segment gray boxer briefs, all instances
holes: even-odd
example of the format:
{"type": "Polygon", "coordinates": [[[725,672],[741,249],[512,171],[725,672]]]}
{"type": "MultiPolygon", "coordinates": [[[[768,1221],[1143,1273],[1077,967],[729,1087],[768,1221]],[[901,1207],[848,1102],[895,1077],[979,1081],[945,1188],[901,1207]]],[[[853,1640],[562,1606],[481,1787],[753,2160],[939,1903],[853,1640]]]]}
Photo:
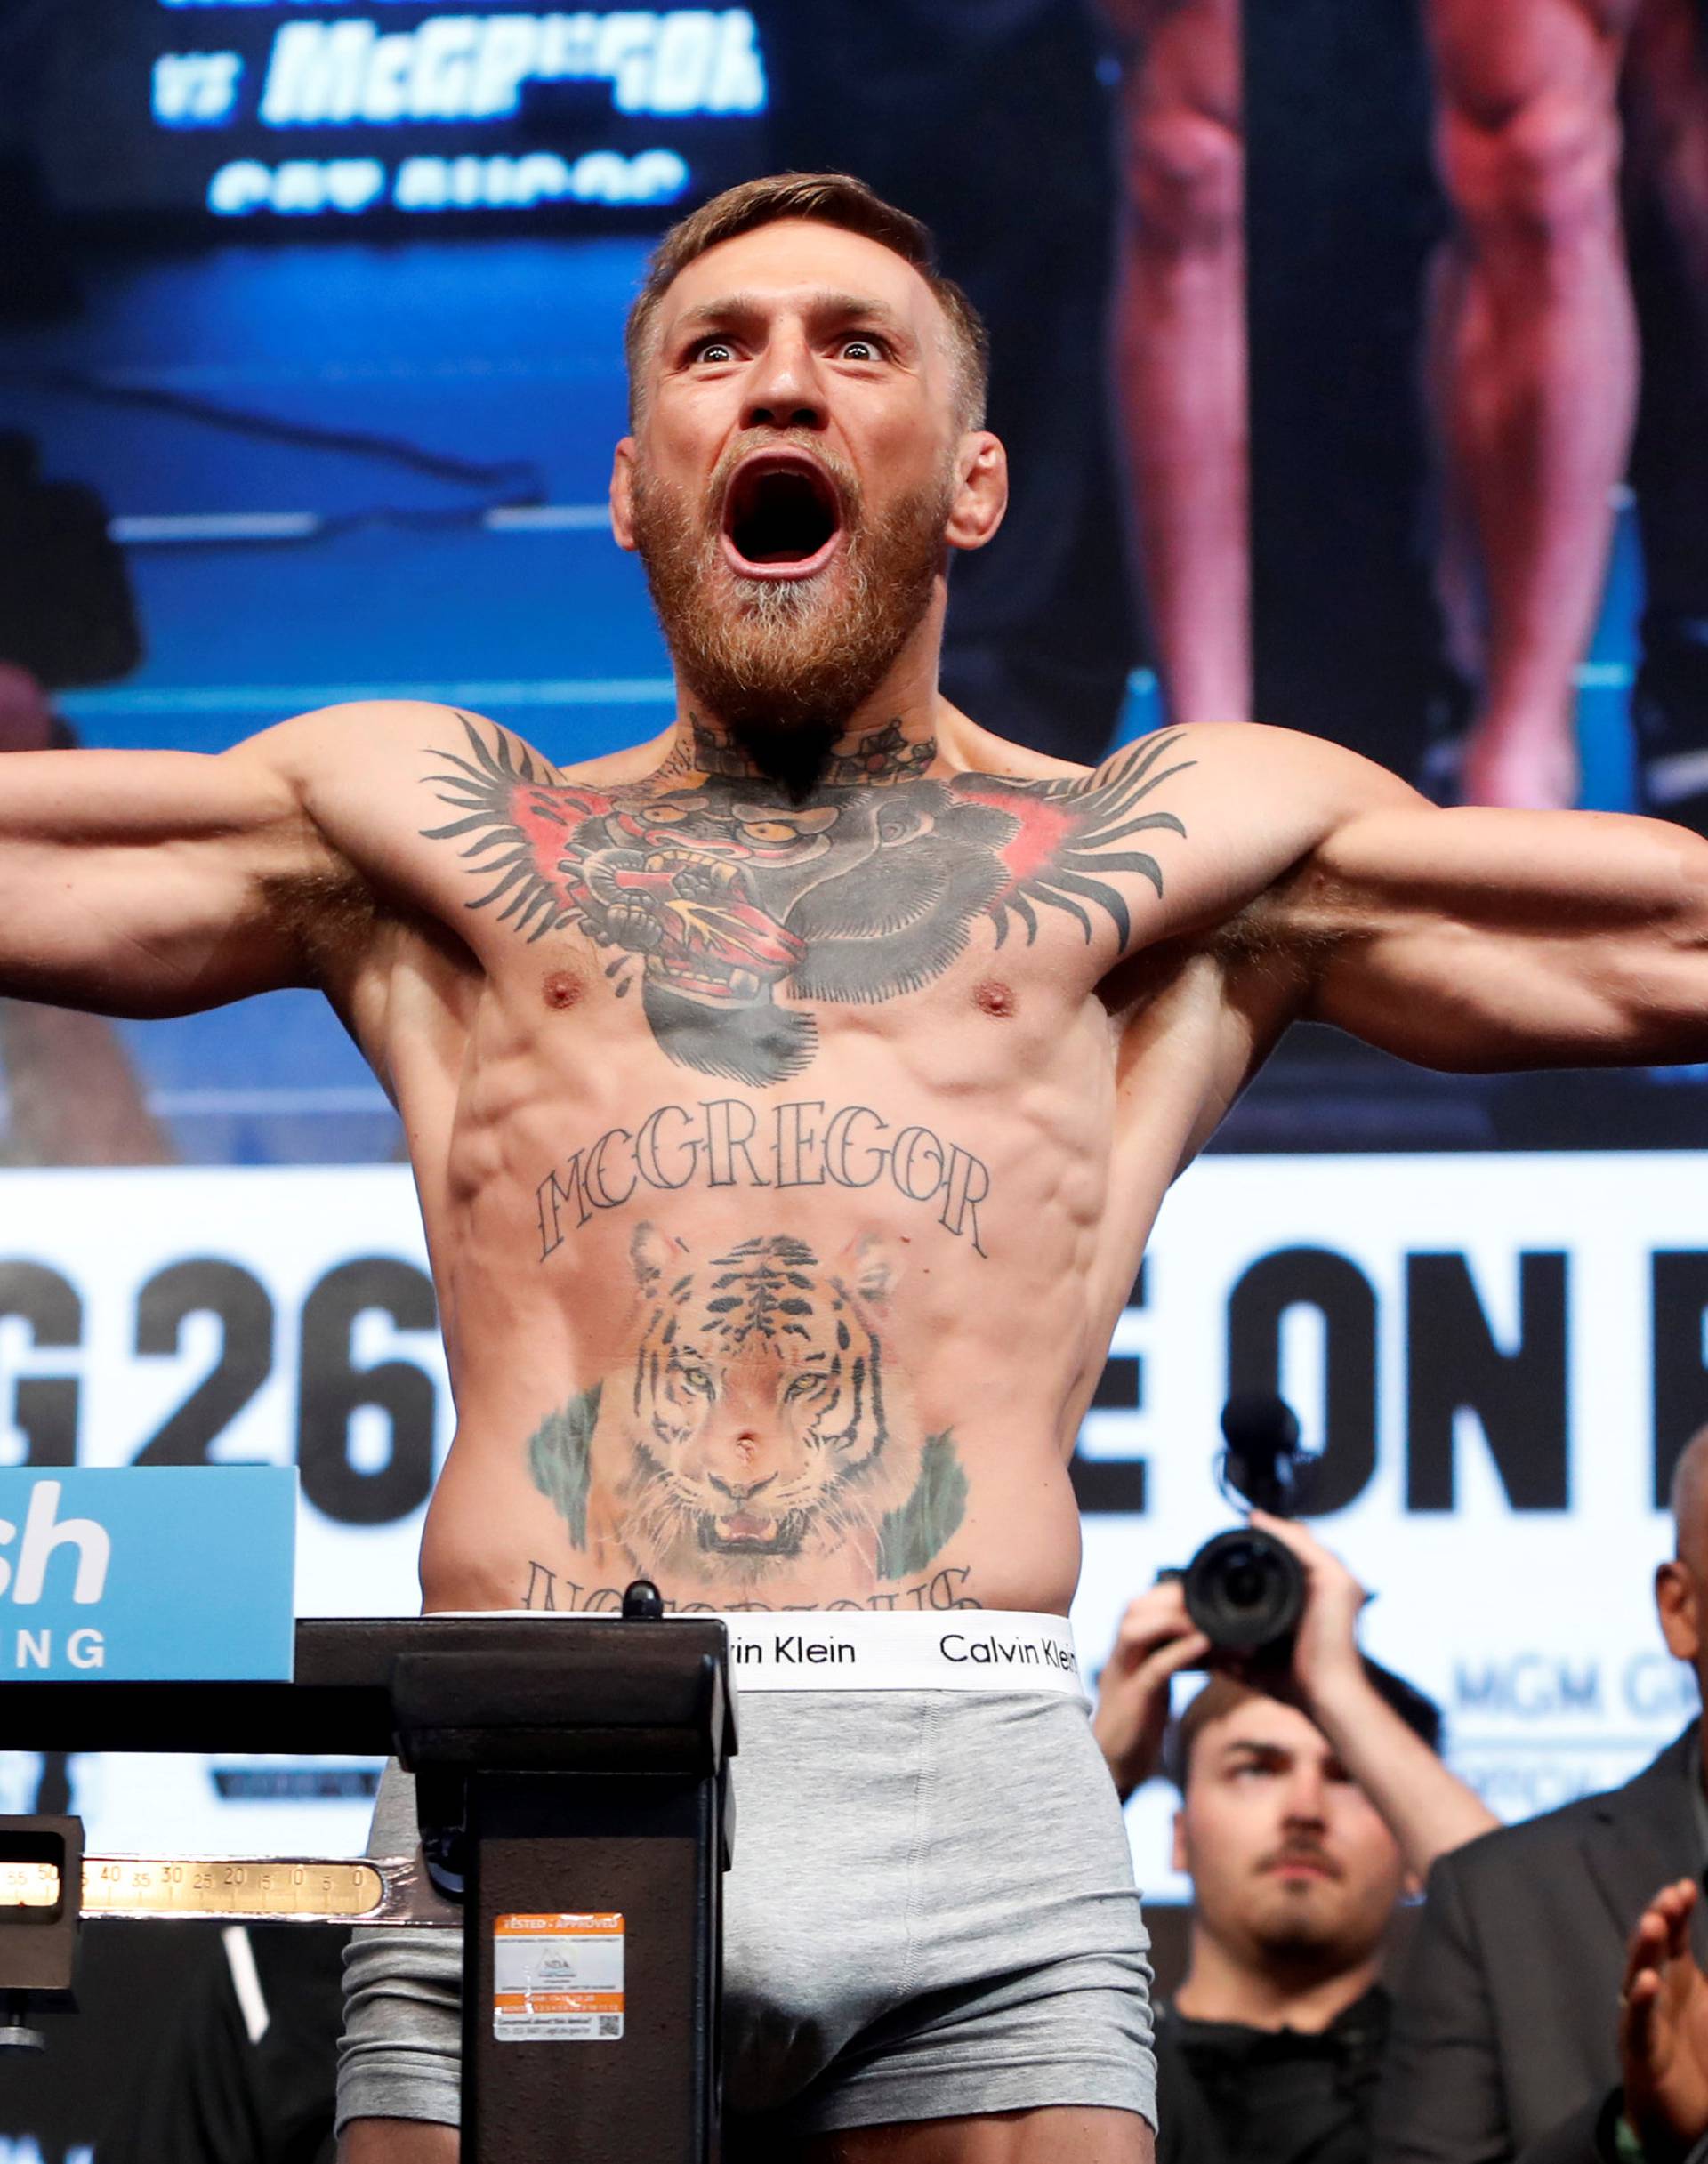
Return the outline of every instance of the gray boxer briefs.
{"type": "MultiPolygon", "coordinates": [[[[748,1693],[741,1698],[734,1867],[726,1883],[724,2098],[732,2121],[762,2114],[766,2131],[801,2137],[845,2128],[1061,2105],[1120,2108],[1156,2120],[1145,1935],[1120,1808],[1081,1699],[1053,1694],[893,1690],[748,1693]]],[[[346,2024],[339,2071],[338,2121],[385,2117],[459,2123],[461,1933],[427,1930],[357,1931],[345,1959],[346,2024]]],[[[392,1766],[381,1786],[370,1854],[408,1854],[416,1843],[412,1781],[392,1766]]]]}

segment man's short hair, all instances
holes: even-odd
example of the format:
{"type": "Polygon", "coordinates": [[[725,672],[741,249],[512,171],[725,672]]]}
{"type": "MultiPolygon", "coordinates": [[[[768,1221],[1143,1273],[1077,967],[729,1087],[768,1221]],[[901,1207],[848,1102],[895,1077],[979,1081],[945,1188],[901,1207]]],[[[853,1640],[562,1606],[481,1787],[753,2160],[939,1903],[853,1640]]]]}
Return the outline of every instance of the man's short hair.
{"type": "MultiPolygon", "coordinates": [[[[1228,1674],[1214,1673],[1166,1730],[1161,1753],[1162,1771],[1184,1797],[1189,1774],[1192,1752],[1196,1737],[1213,1722],[1231,1712],[1248,1697],[1264,1695],[1260,1689],[1228,1674]]],[[[1367,1679],[1378,1694],[1434,1752],[1440,1754],[1443,1724],[1439,1708],[1432,1700],[1401,1677],[1364,1655],[1361,1661],[1367,1679]]]]}
{"type": "Polygon", "coordinates": [[[954,359],[961,424],[964,429],[982,426],[988,375],[988,338],[983,323],[962,288],[938,270],[933,237],[924,223],[883,200],[865,182],[849,174],[791,173],[749,181],[723,191],[667,230],[651,259],[645,281],[628,317],[624,336],[632,421],[639,412],[641,383],[657,311],[667,288],[688,265],[721,243],[771,223],[789,220],[814,221],[861,235],[889,249],[918,270],[947,318],[954,359]]]}

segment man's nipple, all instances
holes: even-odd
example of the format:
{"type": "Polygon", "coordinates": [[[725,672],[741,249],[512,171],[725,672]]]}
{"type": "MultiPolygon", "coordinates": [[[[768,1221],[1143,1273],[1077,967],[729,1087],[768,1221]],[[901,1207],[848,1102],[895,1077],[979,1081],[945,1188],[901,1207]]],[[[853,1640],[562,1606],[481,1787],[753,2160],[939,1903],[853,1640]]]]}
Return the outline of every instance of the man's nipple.
{"type": "Polygon", "coordinates": [[[560,1010],[570,1009],[581,1000],[585,987],[579,977],[573,973],[559,970],[547,976],[543,985],[543,994],[545,1004],[550,1008],[560,1010]]]}
{"type": "Polygon", "coordinates": [[[1005,1018],[1013,1016],[1017,1010],[1017,1002],[1012,989],[1001,980],[987,977],[980,981],[974,989],[973,996],[976,1005],[983,1011],[994,1017],[1005,1018]]]}

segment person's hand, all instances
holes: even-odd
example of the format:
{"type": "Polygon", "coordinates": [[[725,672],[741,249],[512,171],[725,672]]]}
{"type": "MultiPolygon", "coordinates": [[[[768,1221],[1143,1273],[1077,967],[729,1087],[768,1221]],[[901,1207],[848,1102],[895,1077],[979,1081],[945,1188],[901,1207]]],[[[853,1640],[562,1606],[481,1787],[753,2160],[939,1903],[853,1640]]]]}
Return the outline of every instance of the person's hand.
{"type": "Polygon", "coordinates": [[[1211,1651],[1209,1640],[1191,1623],[1179,1581],[1164,1581],[1136,1597],[1125,1612],[1112,1651],[1100,1677],[1093,1730],[1124,1799],[1157,1771],[1161,1743],[1169,1716],[1171,1678],[1180,1670],[1205,1661],[1211,1651]]]}
{"type": "Polygon", "coordinates": [[[1688,1927],[1699,1890],[1694,1881],[1683,1878],[1662,1889],[1651,1902],[1631,1936],[1621,1997],[1618,2040],[1624,2089],[1624,2116],[1650,2160],[1680,2159],[1708,2130],[1708,1982],[1691,1949],[1688,1927]]]}
{"type": "Polygon", "coordinates": [[[1342,1561],[1296,1523],[1253,1510],[1250,1524],[1289,1549],[1303,1568],[1306,1599],[1294,1641],[1290,1678],[1306,1712],[1316,1713],[1340,1690],[1367,1688],[1357,1635],[1358,1618],[1370,1596],[1342,1561]]]}

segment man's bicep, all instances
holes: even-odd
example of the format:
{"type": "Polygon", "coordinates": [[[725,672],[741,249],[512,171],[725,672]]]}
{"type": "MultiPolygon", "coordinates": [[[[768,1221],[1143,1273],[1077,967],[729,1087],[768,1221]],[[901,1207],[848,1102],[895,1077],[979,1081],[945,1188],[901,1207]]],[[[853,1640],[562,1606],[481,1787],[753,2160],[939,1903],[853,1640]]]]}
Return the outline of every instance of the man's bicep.
{"type": "Polygon", "coordinates": [[[1286,937],[1308,964],[1307,1013],[1426,1066],[1473,1070],[1538,1064],[1584,1065],[1703,1057],[1708,1026],[1708,843],[1661,822],[1613,816],[1418,808],[1380,811],[1347,823],[1314,852],[1279,905],[1286,937]]]}
{"type": "Polygon", "coordinates": [[[155,851],[111,846],[24,854],[19,863],[0,866],[0,994],[136,1018],[197,1012],[254,993],[307,981],[302,953],[261,888],[220,850],[174,847],[155,851]]]}
{"type": "Polygon", "coordinates": [[[283,897],[329,859],[286,784],[267,760],[244,752],[211,758],[181,752],[71,752],[15,755],[0,763],[0,993],[121,1014],[149,1015],[190,1011],[301,978],[301,962],[283,897]]]}

